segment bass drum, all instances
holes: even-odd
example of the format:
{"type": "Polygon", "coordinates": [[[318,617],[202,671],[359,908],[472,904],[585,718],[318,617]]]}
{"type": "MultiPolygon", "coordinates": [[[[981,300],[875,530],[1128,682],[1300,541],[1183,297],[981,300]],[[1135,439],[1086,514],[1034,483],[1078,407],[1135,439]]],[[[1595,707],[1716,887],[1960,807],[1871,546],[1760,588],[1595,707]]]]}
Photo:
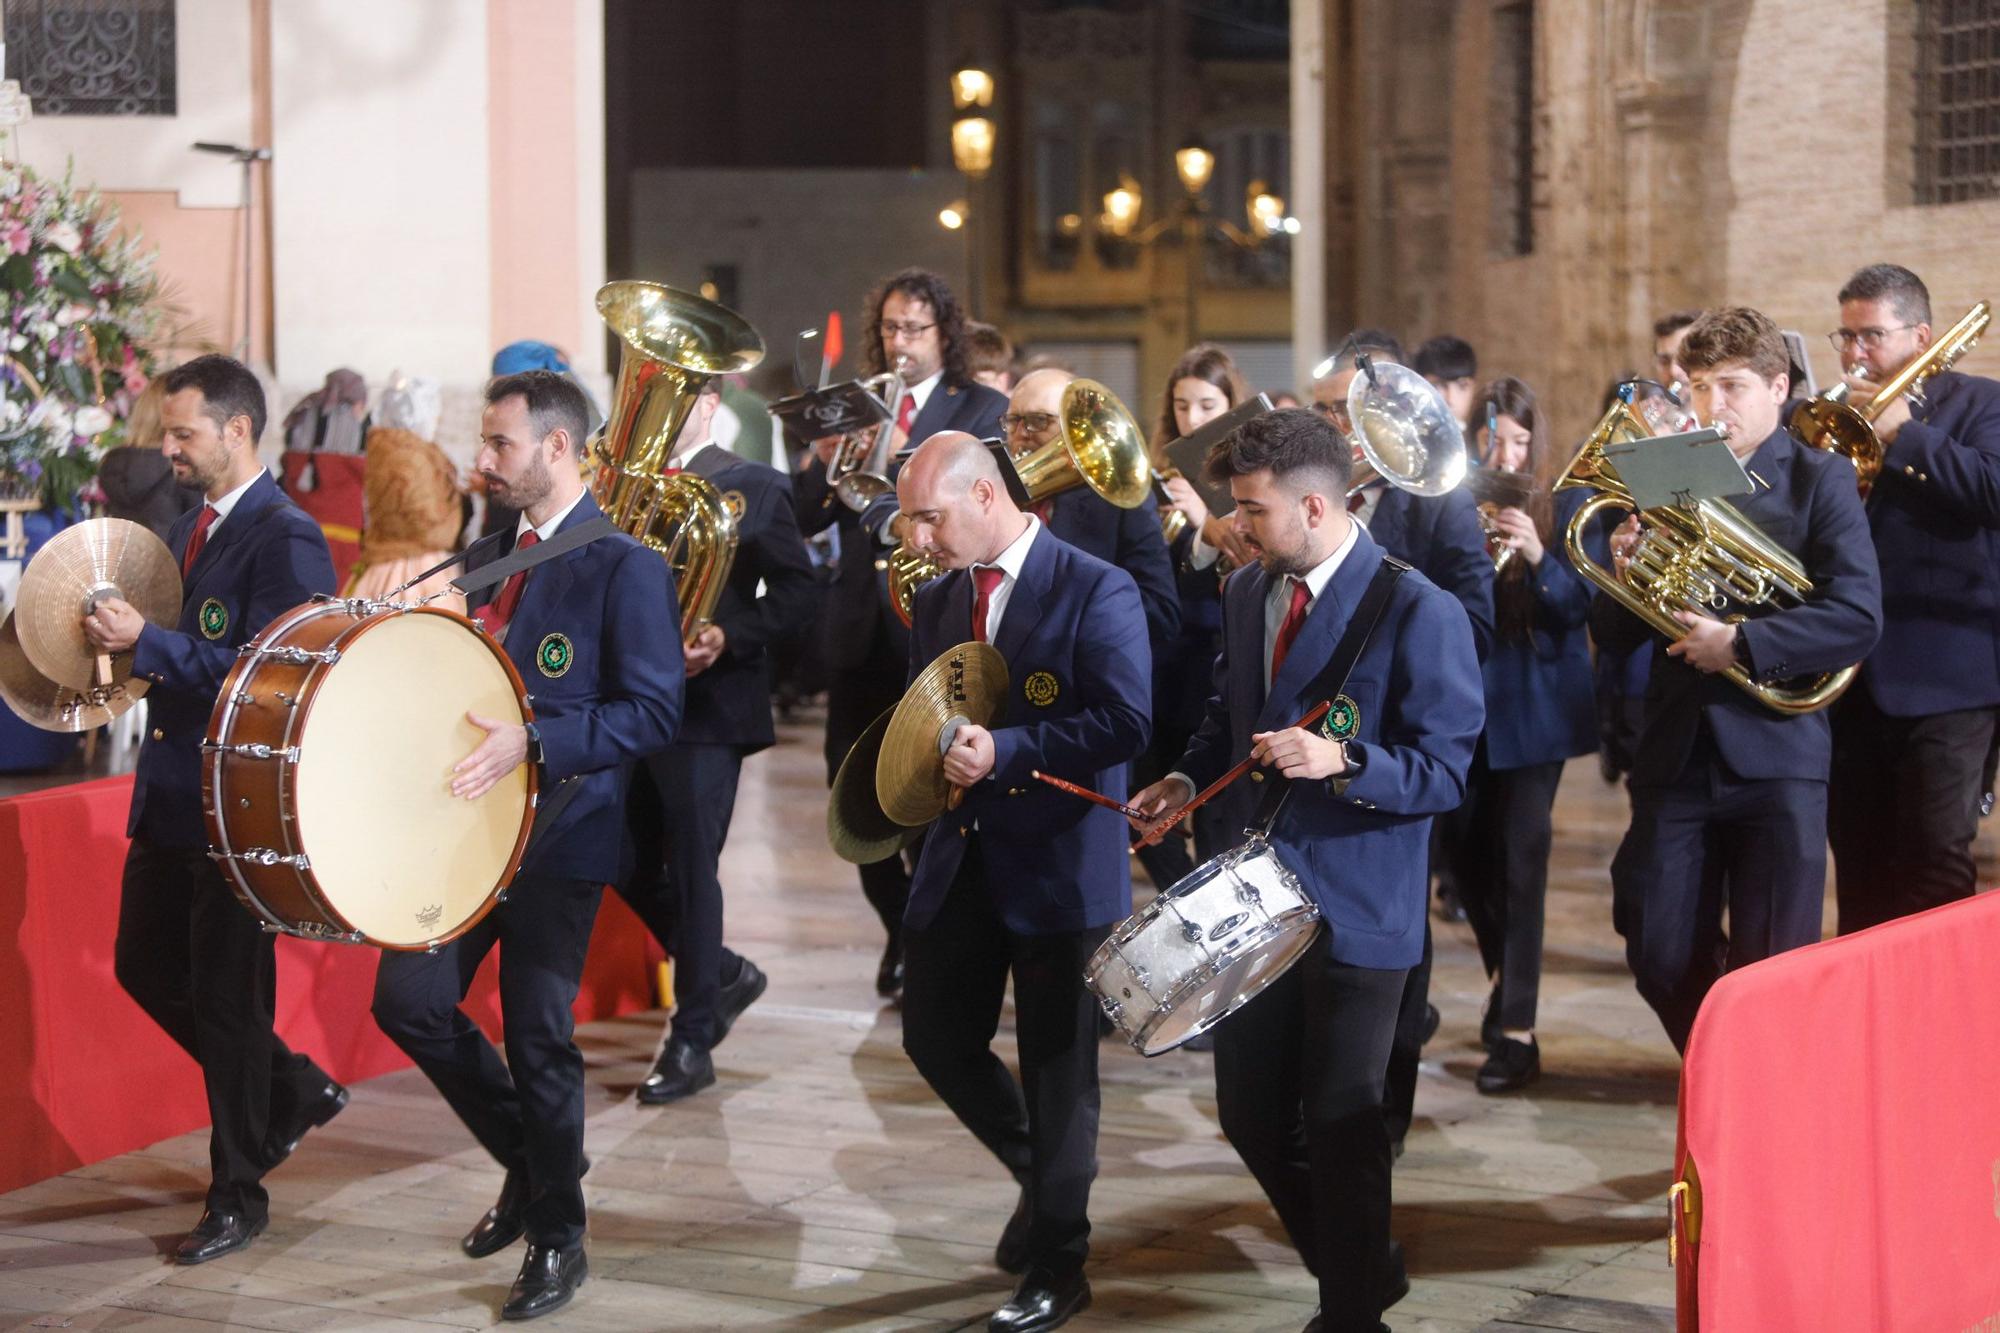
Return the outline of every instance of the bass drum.
{"type": "Polygon", "coordinates": [[[521,678],[498,644],[466,618],[446,609],[352,600],[319,600],[288,610],[243,648],[212,713],[202,755],[203,800],[212,857],[243,904],[273,931],[400,950],[428,950],[466,931],[491,909],[518,867],[531,827],[535,798],[535,766],[523,763],[475,801],[449,792],[451,771],[486,735],[466,715],[520,724],[533,718],[521,678]]]}
{"type": "Polygon", "coordinates": [[[1281,976],[1309,946],[1319,931],[1322,919],[1298,879],[1263,838],[1253,837],[1248,843],[1199,866],[1114,930],[1087,965],[1085,980],[1111,1018],[1142,1054],[1159,1055],[1210,1029],[1281,976]]]}

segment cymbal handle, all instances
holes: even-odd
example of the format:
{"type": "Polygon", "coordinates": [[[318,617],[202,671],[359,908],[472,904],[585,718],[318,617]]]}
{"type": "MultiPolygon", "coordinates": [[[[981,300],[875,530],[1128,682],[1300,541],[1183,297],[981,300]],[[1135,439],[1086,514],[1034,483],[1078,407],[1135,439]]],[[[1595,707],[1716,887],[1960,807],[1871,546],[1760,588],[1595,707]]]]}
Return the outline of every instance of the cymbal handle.
{"type": "Polygon", "coordinates": [[[114,682],[110,655],[100,652],[94,657],[95,681],[98,687],[108,689],[114,682]]]}
{"type": "Polygon", "coordinates": [[[961,805],[964,795],[965,789],[957,786],[950,786],[946,798],[946,811],[955,811],[961,805]]]}

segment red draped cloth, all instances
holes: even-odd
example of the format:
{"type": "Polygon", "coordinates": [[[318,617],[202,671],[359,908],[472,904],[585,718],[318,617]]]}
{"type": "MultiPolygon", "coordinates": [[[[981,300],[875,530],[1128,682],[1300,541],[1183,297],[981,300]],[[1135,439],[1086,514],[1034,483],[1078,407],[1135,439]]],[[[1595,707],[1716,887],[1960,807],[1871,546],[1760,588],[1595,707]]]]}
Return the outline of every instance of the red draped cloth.
{"type": "Polygon", "coordinates": [[[1692,1032],[1682,1080],[1677,1175],[1699,1178],[1699,1239],[1690,1247],[1687,1219],[1676,1205],[1680,1329],[1883,1333],[1888,1330],[2000,1330],[2000,893],[1992,893],[1772,958],[1724,976],[1707,997],[1692,1032]]]}
{"type": "MultiPolygon", "coordinates": [[[[0,801],[0,1016],[0,1191],[8,1190],[205,1125],[208,1117],[198,1069],[123,992],[113,976],[113,953],[132,779],[128,775],[0,801]]],[[[309,1054],[342,1082],[364,1079],[409,1063],[376,1026],[369,1011],[378,954],[373,948],[279,939],[277,1029],[293,1048],[309,1054]]],[[[616,895],[606,894],[575,1009],[580,1022],[644,1008],[654,1003],[646,932],[616,895]]],[[[500,1032],[494,956],[487,959],[465,1007],[494,1036],[500,1032]]]]}

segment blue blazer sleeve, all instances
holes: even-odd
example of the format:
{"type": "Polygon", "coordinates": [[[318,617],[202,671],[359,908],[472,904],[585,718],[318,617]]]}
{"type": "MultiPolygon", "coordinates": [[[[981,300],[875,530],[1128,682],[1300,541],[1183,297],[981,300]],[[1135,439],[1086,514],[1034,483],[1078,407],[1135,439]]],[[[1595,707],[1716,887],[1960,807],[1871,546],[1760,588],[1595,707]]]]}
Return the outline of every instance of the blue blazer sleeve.
{"type": "Polygon", "coordinates": [[[754,655],[791,628],[812,618],[819,590],[804,543],[782,483],[758,488],[757,513],[740,527],[750,533],[750,540],[737,554],[736,560],[755,572],[764,584],[765,594],[743,607],[717,617],[726,639],[725,653],[754,655]]]}
{"type": "Polygon", "coordinates": [[[1149,642],[1156,651],[1168,645],[1179,632],[1181,622],[1180,595],[1174,565],[1165,542],[1156,510],[1150,504],[1118,513],[1118,536],[1116,558],[1111,562],[1128,572],[1136,583],[1144,611],[1149,642]]]}
{"type": "Polygon", "coordinates": [[[1967,411],[1948,427],[1911,419],[1898,431],[1897,439],[1885,452],[1884,469],[1904,473],[1905,479],[1915,481],[1914,493],[1926,495],[1982,527],[2000,529],[2000,391],[1979,393],[1991,383],[1960,378],[1953,398],[1972,396],[1967,411]]]}
{"type": "Polygon", "coordinates": [[[1815,590],[1809,601],[1740,623],[1738,644],[1754,678],[1770,680],[1839,669],[1860,662],[1873,648],[1882,631],[1880,577],[1874,540],[1849,467],[1837,458],[1815,469],[1807,510],[1807,540],[1800,555],[1815,590]]]}
{"type": "Polygon", "coordinates": [[[1077,623],[1075,688],[1082,694],[1084,707],[1074,714],[1030,725],[1000,728],[993,733],[996,754],[992,778],[1004,785],[1032,782],[1031,770],[1086,775],[1138,756],[1150,737],[1151,659],[1146,637],[1146,622],[1135,583],[1123,570],[1106,569],[1097,580],[1077,623]]]}
{"type": "Polygon", "coordinates": [[[1465,796],[1465,778],[1485,717],[1483,682],[1470,627],[1448,600],[1425,588],[1395,624],[1382,626],[1396,645],[1386,695],[1397,702],[1380,741],[1350,744],[1361,757],[1364,771],[1348,782],[1339,797],[1391,815],[1438,815],[1458,808],[1465,796]]]}
{"type": "Polygon", "coordinates": [[[679,632],[680,613],[667,562],[641,545],[628,545],[612,572],[604,600],[603,652],[610,676],[597,702],[574,713],[540,722],[544,767],[550,777],[560,779],[613,766],[667,748],[678,731],[683,707],[685,675],[679,632]]]}
{"type": "Polygon", "coordinates": [[[1564,535],[1570,519],[1587,499],[1582,491],[1568,491],[1556,498],[1552,536],[1540,564],[1531,574],[1536,596],[1536,620],[1540,627],[1557,633],[1579,627],[1588,619],[1595,586],[1586,582],[1570,562],[1564,542],[1564,535]]]}
{"type": "Polygon", "coordinates": [[[1495,626],[1492,560],[1486,553],[1484,532],[1479,523],[1476,502],[1463,488],[1442,497],[1428,557],[1418,566],[1426,577],[1461,603],[1471,623],[1474,647],[1480,660],[1486,657],[1493,641],[1495,626]]]}
{"type": "MultiPolygon", "coordinates": [[[[283,525],[278,536],[266,540],[255,558],[253,590],[243,617],[256,634],[283,612],[319,594],[335,592],[335,576],[328,548],[319,530],[302,514],[285,506],[275,511],[268,507],[245,517],[245,521],[283,525]]],[[[163,683],[212,697],[218,693],[240,654],[227,640],[212,641],[148,622],[134,646],[133,674],[160,677],[163,683]]]]}

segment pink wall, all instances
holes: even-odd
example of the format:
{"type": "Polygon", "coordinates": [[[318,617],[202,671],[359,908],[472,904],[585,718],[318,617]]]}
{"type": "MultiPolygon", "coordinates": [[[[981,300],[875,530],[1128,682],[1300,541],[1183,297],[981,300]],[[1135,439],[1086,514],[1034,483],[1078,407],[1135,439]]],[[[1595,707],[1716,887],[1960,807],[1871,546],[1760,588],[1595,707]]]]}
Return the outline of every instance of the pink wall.
{"type": "Polygon", "coordinates": [[[574,0],[490,0],[488,27],[492,343],[495,348],[525,337],[551,342],[576,355],[585,332],[579,321],[580,241],[571,192],[579,174],[576,102],[577,19],[574,0]]]}

